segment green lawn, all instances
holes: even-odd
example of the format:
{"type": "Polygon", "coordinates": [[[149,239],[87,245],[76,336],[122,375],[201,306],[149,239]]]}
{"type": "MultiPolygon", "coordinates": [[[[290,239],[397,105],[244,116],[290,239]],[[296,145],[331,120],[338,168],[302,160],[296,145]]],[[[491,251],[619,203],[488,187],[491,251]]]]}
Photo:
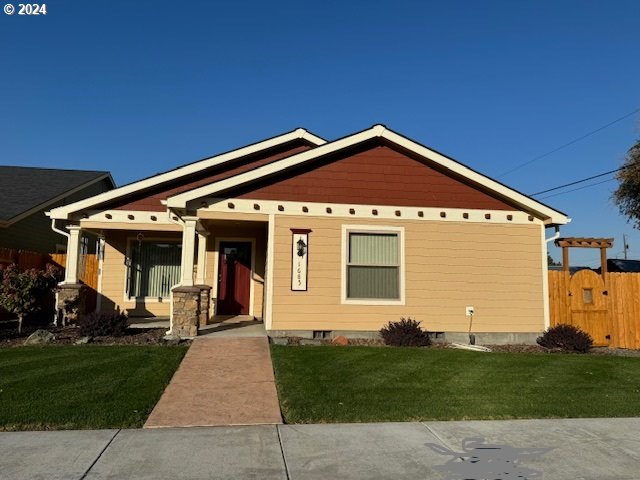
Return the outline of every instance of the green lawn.
{"type": "Polygon", "coordinates": [[[0,430],[69,429],[138,427],[143,424],[186,352],[187,347],[145,346],[49,346],[41,347],[0,348],[0,430]]]}
{"type": "Polygon", "coordinates": [[[640,416],[640,358],[593,356],[570,354],[526,354],[482,353],[441,349],[358,347],[307,347],[271,346],[281,407],[287,423],[412,421],[427,420],[640,416]]]}

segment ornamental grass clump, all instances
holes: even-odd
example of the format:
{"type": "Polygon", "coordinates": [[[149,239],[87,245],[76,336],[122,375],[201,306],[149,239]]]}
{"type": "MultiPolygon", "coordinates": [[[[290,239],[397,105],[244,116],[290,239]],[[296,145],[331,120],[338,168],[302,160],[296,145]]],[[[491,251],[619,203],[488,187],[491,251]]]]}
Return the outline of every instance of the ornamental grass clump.
{"type": "Polygon", "coordinates": [[[60,270],[50,263],[44,270],[32,269],[21,271],[15,263],[7,266],[0,265],[0,306],[9,312],[15,314],[18,318],[18,332],[22,333],[23,321],[25,317],[38,313],[47,305],[46,296],[52,294],[61,276],[60,270]]]}
{"type": "Polygon", "coordinates": [[[572,325],[564,324],[560,324],[548,329],[542,336],[537,339],[537,343],[545,348],[554,349],[560,349],[564,351],[585,353],[593,347],[593,340],[591,336],[579,328],[572,325]]]}
{"type": "Polygon", "coordinates": [[[410,346],[417,347],[428,346],[432,343],[428,332],[424,330],[420,327],[421,322],[415,320],[410,318],[401,318],[400,321],[390,322],[384,327],[379,332],[386,345],[395,346],[410,346]]]}

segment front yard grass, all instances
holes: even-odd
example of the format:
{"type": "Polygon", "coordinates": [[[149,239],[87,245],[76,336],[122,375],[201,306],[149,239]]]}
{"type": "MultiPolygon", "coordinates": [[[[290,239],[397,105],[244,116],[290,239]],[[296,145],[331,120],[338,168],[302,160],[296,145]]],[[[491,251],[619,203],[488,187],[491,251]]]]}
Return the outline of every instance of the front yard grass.
{"type": "Polygon", "coordinates": [[[640,416],[640,358],[567,354],[482,353],[445,349],[317,346],[313,347],[274,346],[271,350],[282,412],[287,423],[362,422],[483,419],[602,417],[640,416]]]}
{"type": "Polygon", "coordinates": [[[141,427],[159,398],[186,352],[187,347],[147,346],[59,346],[4,348],[0,349],[0,430],[73,429],[102,428],[124,428],[141,427]]]}

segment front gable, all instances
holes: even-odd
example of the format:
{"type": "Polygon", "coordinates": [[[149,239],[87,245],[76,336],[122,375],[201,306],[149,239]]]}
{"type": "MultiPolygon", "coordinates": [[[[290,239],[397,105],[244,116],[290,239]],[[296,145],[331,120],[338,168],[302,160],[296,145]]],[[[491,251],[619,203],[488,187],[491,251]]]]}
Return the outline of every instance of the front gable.
{"type": "Polygon", "coordinates": [[[278,175],[225,193],[230,197],[246,199],[357,205],[386,205],[402,207],[432,207],[500,210],[514,210],[513,206],[439,170],[428,164],[418,160],[379,140],[375,140],[321,160],[282,172],[278,175]]]}

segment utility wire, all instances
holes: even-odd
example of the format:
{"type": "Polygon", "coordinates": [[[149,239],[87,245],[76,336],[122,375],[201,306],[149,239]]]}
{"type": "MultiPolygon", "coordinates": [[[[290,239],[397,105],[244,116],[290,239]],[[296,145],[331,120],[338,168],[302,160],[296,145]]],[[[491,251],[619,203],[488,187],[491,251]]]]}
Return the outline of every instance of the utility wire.
{"type": "Polygon", "coordinates": [[[546,196],[540,198],[540,200],[549,198],[561,195],[580,190],[588,188],[595,186],[615,180],[614,178],[610,178],[612,179],[608,179],[588,185],[587,185],[573,189],[562,192],[557,193],[546,196]]]}
{"type": "Polygon", "coordinates": [[[619,118],[616,119],[596,129],[558,147],[523,163],[522,163],[511,169],[497,176],[496,178],[501,178],[522,168],[530,164],[548,156],[576,143],[597,133],[629,117],[640,111],[640,108],[637,108],[632,111],[619,118]]]}
{"type": "Polygon", "coordinates": [[[532,194],[529,196],[535,196],[561,189],[574,185],[578,184],[617,172],[627,168],[627,166],[624,166],[617,169],[606,172],[575,181],[559,186],[538,192],[532,194]]]}

